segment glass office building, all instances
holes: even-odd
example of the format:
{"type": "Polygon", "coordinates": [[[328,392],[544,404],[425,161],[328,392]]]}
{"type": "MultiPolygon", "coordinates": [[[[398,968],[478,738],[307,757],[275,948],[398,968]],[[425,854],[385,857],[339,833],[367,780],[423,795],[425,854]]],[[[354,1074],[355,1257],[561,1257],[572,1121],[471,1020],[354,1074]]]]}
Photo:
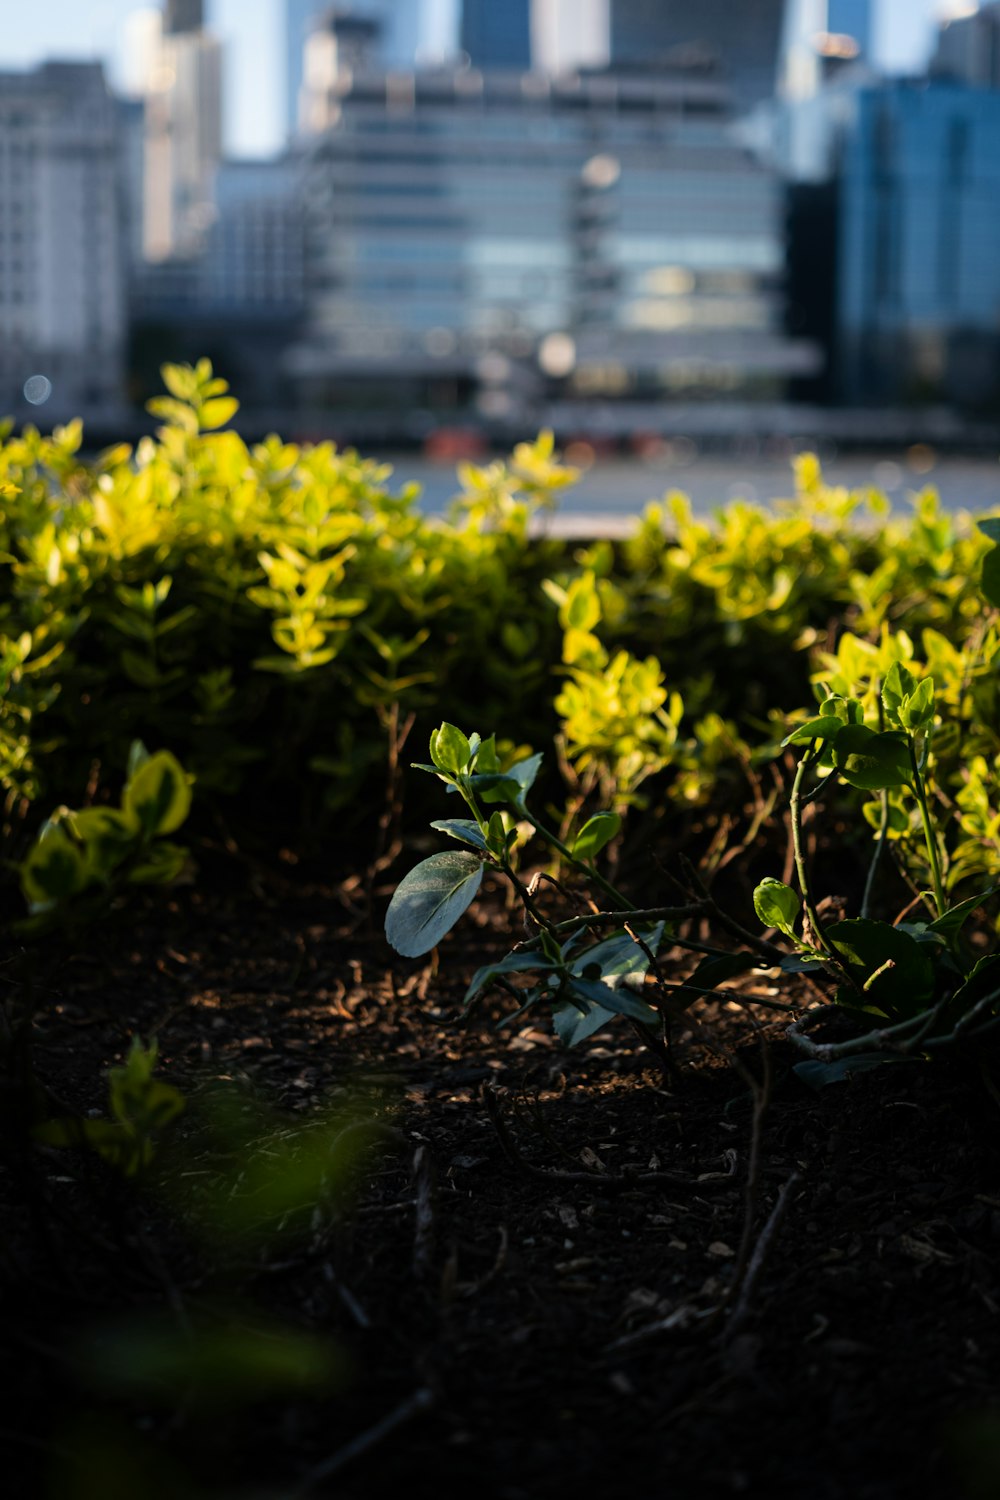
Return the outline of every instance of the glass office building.
{"type": "Polygon", "coordinates": [[[775,396],[803,355],[782,334],[783,185],[746,152],[733,133],[726,92],[717,84],[667,73],[593,74],[554,79],[500,72],[452,71],[400,77],[344,75],[310,109],[316,132],[304,145],[308,340],[295,351],[294,366],[306,407],[378,398],[387,382],[417,405],[446,390],[457,405],[477,391],[500,410],[505,401],[527,400],[554,379],[572,393],[603,398],[712,394],[775,396]]]}
{"type": "Polygon", "coordinates": [[[859,90],[841,142],[838,190],[840,231],[838,334],[842,392],[852,400],[948,399],[963,405],[986,407],[1000,392],[1000,93],[941,82],[928,85],[897,82],[859,90]]]}
{"type": "Polygon", "coordinates": [[[461,0],[460,45],[476,68],[527,70],[531,64],[531,0],[505,0],[499,5],[496,0],[461,0]]]}
{"type": "Polygon", "coordinates": [[[713,71],[730,87],[737,107],[748,108],[774,96],[785,17],[785,0],[695,0],[610,0],[610,53],[612,67],[657,66],[676,61],[713,71]]]}

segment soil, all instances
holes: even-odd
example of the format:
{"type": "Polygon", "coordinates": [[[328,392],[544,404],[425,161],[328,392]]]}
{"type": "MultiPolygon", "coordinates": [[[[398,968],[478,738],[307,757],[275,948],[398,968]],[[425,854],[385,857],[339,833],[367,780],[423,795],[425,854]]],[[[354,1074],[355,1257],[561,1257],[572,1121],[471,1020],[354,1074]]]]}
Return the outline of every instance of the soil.
{"type": "MultiPolygon", "coordinates": [[[[353,914],[350,891],[268,876],[212,882],[151,899],[39,963],[38,1069],[45,1086],[75,1111],[106,1109],[102,1070],[123,1058],[133,1033],[159,1040],[159,1073],[189,1097],[145,1182],[127,1182],[87,1151],[10,1148],[4,1178],[4,1465],[11,1496],[124,1497],[438,1496],[466,1487],[499,1500],[620,1492],[637,1484],[677,1496],[982,1496],[1000,1493],[1000,1117],[995,1092],[971,1062],[891,1065],[814,1092],[800,1082],[773,1011],[715,1004],[679,1049],[670,1079],[624,1026],[567,1053],[531,1014],[498,1031],[499,1003],[461,1019],[461,998],[472,971],[506,946],[510,918],[489,898],[441,947],[440,967],[397,959],[353,914]],[[154,1390],[133,1357],[113,1390],[114,1329],[142,1330],[151,1320],[188,1338],[193,1328],[266,1326],[317,1336],[343,1366],[334,1388],[237,1402],[222,1384],[154,1390]],[[235,1200],[263,1110],[279,1143],[323,1110],[341,1162],[332,1190],[249,1238],[191,1227],[213,1200],[235,1200]],[[222,1082],[251,1122],[227,1177],[204,1129],[222,1082]],[[754,1129],[760,1168],[747,1228],[750,1277],[739,1273],[754,1129]],[[756,1124],[750,1081],[771,1070],[770,1102],[756,1124]]],[[[773,982],[754,974],[749,985],[765,1000],[773,982]]]]}

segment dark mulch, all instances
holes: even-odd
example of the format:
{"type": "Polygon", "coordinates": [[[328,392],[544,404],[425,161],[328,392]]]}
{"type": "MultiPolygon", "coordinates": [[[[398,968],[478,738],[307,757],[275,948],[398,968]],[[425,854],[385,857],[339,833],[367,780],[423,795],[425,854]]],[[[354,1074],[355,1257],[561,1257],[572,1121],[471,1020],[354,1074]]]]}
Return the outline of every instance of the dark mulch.
{"type": "MultiPolygon", "coordinates": [[[[667,1086],[627,1031],[610,1031],[573,1054],[555,1044],[542,1018],[495,1030],[500,1011],[458,1019],[469,973],[504,941],[499,908],[460,930],[443,948],[441,971],[394,959],[379,936],[353,927],[336,891],[270,884],[251,893],[191,891],[147,905],[62,955],[50,951],[35,981],[47,992],[38,1062],[47,1085],[78,1109],[103,1105],[100,1070],[124,1055],[132,1029],[159,1037],[162,1072],[192,1097],[159,1173],[138,1193],[80,1152],[34,1152],[31,1171],[5,1172],[3,1447],[12,1496],[138,1496],[440,1495],[467,1485],[484,1498],[616,1493],[638,1482],[665,1494],[888,1497],[998,1493],[991,1409],[1000,1396],[1000,1111],[975,1067],[897,1065],[812,1094],[792,1075],[789,1049],[772,1030],[773,1096],[763,1124],[755,1243],[792,1173],[798,1173],[766,1262],[738,1315],[711,1317],[731,1281],[743,1224],[752,1109],[747,1084],[723,1058],[688,1044],[680,1075],[667,1086]],[[176,1206],[179,1183],[198,1193],[200,1103],[222,1078],[287,1120],[324,1107],[393,1126],[358,1143],[351,1202],[342,1188],[298,1223],[235,1250],[185,1228],[176,1206]],[[161,1309],[182,1328],[195,1319],[268,1319],[333,1340],[350,1362],[341,1390],[235,1408],[185,1395],[165,1401],[102,1395],[79,1340],[115,1320],[161,1309]],[[483,1100],[488,1088],[522,1165],[506,1156],[483,1100]]],[[[750,1070],[761,1070],[761,1044],[737,1012],[721,1011],[711,1024],[750,1070]]]]}

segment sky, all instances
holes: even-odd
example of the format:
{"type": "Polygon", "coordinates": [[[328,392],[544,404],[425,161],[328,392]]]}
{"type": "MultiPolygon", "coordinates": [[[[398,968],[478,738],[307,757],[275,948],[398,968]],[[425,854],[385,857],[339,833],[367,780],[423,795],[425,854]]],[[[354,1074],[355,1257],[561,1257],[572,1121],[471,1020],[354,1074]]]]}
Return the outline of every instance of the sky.
{"type": "MultiPolygon", "coordinates": [[[[267,155],[281,145],[284,111],[280,82],[283,75],[282,0],[207,0],[207,20],[226,45],[225,137],[227,150],[235,156],[267,155]]],[[[6,0],[4,23],[0,31],[0,69],[30,67],[48,57],[97,57],[106,61],[113,81],[120,85],[124,77],[126,18],[143,5],[137,0],[39,0],[25,5],[6,0]]],[[[960,0],[875,0],[877,10],[875,60],[889,72],[908,72],[919,68],[928,54],[935,17],[958,5],[960,0]]]]}

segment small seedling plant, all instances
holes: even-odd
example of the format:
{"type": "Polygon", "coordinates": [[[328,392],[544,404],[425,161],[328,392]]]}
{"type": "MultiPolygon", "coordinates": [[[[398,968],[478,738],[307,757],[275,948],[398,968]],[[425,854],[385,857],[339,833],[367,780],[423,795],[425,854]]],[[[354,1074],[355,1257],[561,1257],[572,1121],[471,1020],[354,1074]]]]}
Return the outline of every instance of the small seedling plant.
{"type": "Polygon", "coordinates": [[[665,1068],[671,1016],[727,979],[769,958],[768,944],[749,937],[755,952],[734,954],[679,936],[675,923],[708,912],[709,898],[678,906],[637,909],[604,875],[595,862],[622,826],[617,812],[598,811],[566,842],[539,820],[527,803],[543,760],[537,753],[502,769],[494,737],[485,740],[445,722],[430,736],[430,763],[414,767],[438,778],[452,795],[460,797],[469,816],[438,819],[430,825],[463,847],[429,856],[408,873],[396,890],[386,915],[386,939],[404,957],[419,957],[431,951],[454,926],[476,897],[488,868],[508,880],[524,910],[528,935],[501,959],[476,971],[467,990],[464,1003],[468,1009],[493,985],[507,991],[518,1003],[510,1022],[539,1005],[551,1011],[556,1032],[566,1045],[579,1044],[609,1022],[624,1017],[665,1068]],[[520,846],[533,833],[609,905],[602,910],[591,900],[579,915],[556,920],[544,910],[538,878],[525,881],[519,869],[520,846]],[[670,986],[659,973],[656,956],[668,934],[671,942],[696,950],[702,959],[690,980],[670,986]]]}
{"type": "Polygon", "coordinates": [[[782,934],[795,949],[780,962],[786,972],[826,973],[834,978],[836,1007],[862,1024],[857,1035],[838,1042],[816,1042],[808,1031],[829,1012],[823,1005],[789,1027],[789,1037],[809,1058],[798,1070],[809,1081],[822,1084],[900,1056],[925,1054],[964,1042],[981,1041],[1000,1026],[1000,953],[974,954],[962,935],[968,919],[997,889],[992,886],[952,905],[948,897],[947,845],[934,784],[935,685],[931,675],[920,677],[896,659],[876,695],[878,727],[865,722],[862,700],[832,694],[819,704],[819,713],[794,729],[783,744],[802,749],[791,788],[790,815],[795,867],[801,895],[779,880],[767,878],[755,888],[754,903],[760,922],[782,934]],[[836,780],[878,797],[878,830],[859,915],[825,924],[815,896],[803,846],[803,810],[808,801],[836,780]],[[929,884],[895,923],[873,919],[870,914],[894,819],[902,822],[898,832],[920,829],[929,884]]]}

